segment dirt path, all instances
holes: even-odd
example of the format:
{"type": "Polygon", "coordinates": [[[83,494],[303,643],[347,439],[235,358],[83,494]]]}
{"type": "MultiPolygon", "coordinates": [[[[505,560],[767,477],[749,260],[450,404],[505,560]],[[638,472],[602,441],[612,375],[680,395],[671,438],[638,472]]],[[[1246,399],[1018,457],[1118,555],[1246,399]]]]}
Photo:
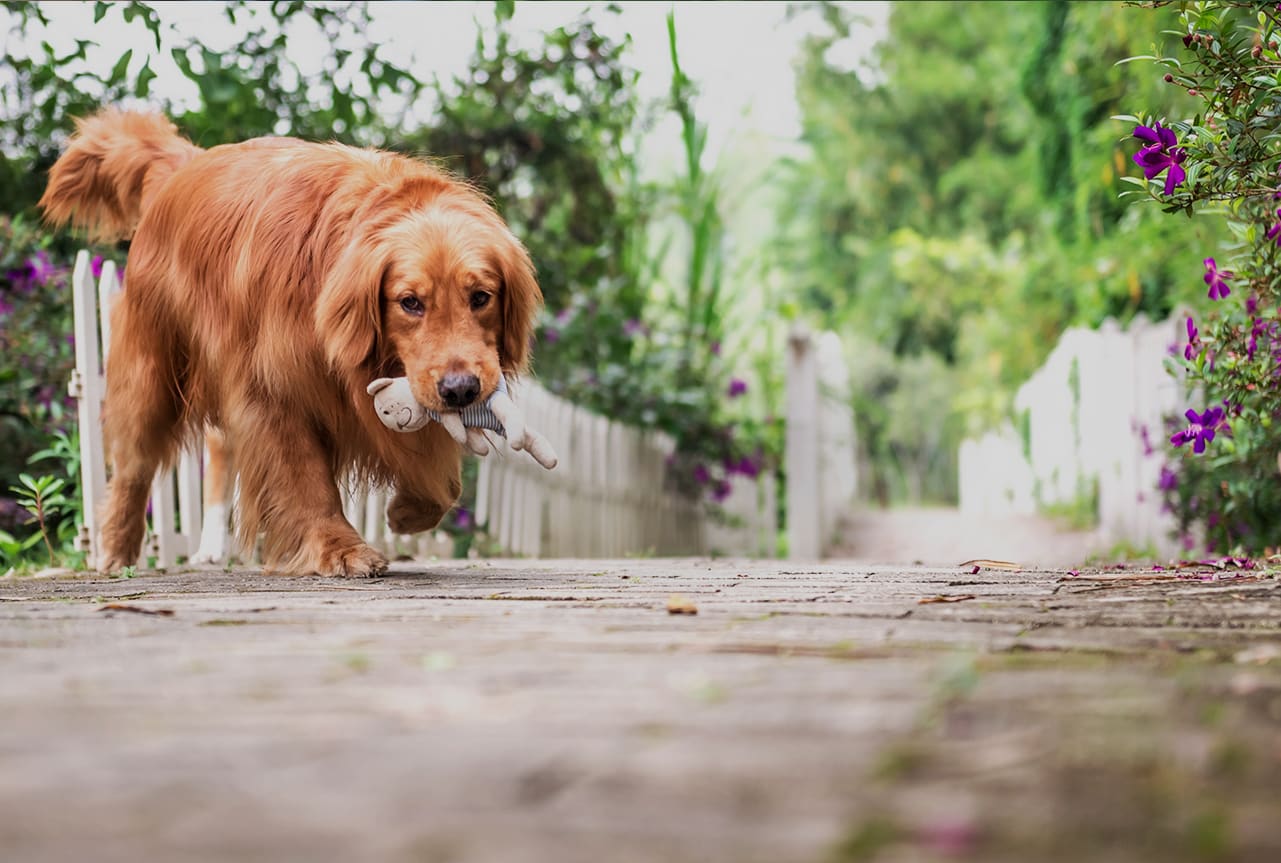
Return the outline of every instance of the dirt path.
{"type": "Polygon", "coordinates": [[[960,571],[731,561],[647,560],[401,565],[386,580],[356,583],[220,572],[0,581],[0,847],[4,861],[557,861],[994,861],[1281,860],[1281,581],[1248,573],[1174,579],[1167,574],[960,571]],[[696,603],[696,616],[667,613],[673,592],[696,603]]]}

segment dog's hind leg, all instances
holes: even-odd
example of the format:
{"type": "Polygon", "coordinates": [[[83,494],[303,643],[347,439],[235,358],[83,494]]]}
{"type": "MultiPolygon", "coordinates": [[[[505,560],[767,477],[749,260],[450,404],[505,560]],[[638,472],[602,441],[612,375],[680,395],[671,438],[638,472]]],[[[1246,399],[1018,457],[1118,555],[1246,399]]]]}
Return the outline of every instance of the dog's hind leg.
{"type": "Polygon", "coordinates": [[[172,463],[179,448],[181,402],[171,343],[150,322],[140,322],[131,301],[138,293],[132,290],[119,299],[113,318],[113,336],[107,364],[107,390],[103,413],[104,435],[113,470],[104,507],[97,568],[106,573],[137,564],[146,528],[146,505],[155,473],[160,466],[172,463]]]}

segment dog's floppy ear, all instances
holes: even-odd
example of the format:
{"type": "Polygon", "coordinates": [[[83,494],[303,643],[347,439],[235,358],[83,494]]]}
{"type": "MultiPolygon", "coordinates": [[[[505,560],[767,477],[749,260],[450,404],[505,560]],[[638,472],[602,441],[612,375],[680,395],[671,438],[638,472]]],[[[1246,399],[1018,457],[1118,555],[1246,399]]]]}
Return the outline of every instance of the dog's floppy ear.
{"type": "Polygon", "coordinates": [[[499,268],[503,282],[502,295],[502,336],[500,342],[500,362],[504,373],[510,376],[521,373],[528,364],[530,343],[535,317],[543,302],[542,292],[538,285],[530,256],[521,243],[507,231],[507,237],[499,252],[499,268]]]}
{"type": "Polygon", "coordinates": [[[346,372],[354,371],[372,362],[381,343],[381,303],[382,285],[389,263],[388,252],[382,244],[355,241],[350,243],[324,278],[315,312],[316,332],[323,345],[327,361],[335,369],[346,372]]]}

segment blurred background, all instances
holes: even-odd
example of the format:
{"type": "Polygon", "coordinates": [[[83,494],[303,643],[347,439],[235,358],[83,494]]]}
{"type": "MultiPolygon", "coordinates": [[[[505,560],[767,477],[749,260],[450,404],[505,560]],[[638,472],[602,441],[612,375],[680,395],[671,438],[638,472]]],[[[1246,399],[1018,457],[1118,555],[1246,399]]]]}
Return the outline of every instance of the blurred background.
{"type": "MultiPolygon", "coordinates": [[[[1186,221],[1119,200],[1120,176],[1134,174],[1132,128],[1116,114],[1191,114],[1193,100],[1149,62],[1121,63],[1177,36],[1175,9],[1054,0],[1022,3],[2,3],[0,21],[0,474],[7,489],[23,473],[61,478],[47,532],[75,563],[80,439],[66,383],[72,367],[71,264],[83,241],[42,229],[34,205],[75,118],[107,103],[158,108],[202,147],[277,133],[430,155],[485,188],[533,254],[548,303],[538,329],[534,373],[549,396],[661,443],[662,497],[709,526],[680,549],[624,533],[599,553],[821,554],[907,561],[1015,554],[1063,561],[1164,549],[1172,527],[1156,519],[1139,533],[1099,529],[1111,503],[1087,457],[1041,476],[1037,452],[1081,451],[1080,360],[1065,361],[1064,422],[1039,419],[1019,391],[1047,362],[1065,332],[1169,320],[1223,229],[1215,220],[1186,221]],[[997,447],[969,468],[962,464],[965,440],[997,447]]],[[[445,526],[450,554],[580,552],[551,534],[568,519],[554,494],[573,495],[573,470],[544,495],[531,546],[498,528],[493,470],[471,463],[466,498],[445,526]]],[[[46,553],[19,491],[0,492],[0,564],[13,565],[46,553]]],[[[1160,502],[1140,478],[1125,488],[1131,505],[1160,502]]],[[[1160,425],[1128,429],[1131,449],[1162,436],[1160,425]]],[[[90,249],[95,261],[127,261],[124,247],[90,249]]]]}

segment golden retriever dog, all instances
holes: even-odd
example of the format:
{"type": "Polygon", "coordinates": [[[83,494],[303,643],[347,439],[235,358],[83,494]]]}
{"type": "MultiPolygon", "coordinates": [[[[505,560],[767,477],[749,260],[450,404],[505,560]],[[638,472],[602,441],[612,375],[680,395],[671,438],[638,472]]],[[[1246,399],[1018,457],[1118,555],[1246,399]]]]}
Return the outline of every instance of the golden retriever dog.
{"type": "Polygon", "coordinates": [[[101,239],[132,237],[125,289],[113,312],[103,426],[112,472],[104,515],[98,569],[110,572],[137,562],[145,530],[145,507],[154,474],[206,428],[219,429],[240,480],[238,532],[245,548],[261,534],[265,562],[286,572],[368,577],[386,570],[387,559],[365,544],[343,515],[338,483],[348,476],[391,484],[397,490],[386,512],[393,531],[408,534],[435,527],[460,496],[462,450],[436,422],[408,435],[391,431],[380,423],[365,388],[374,378],[407,375],[417,401],[437,411],[456,410],[495,391],[500,375],[516,376],[526,365],[534,316],[542,300],[529,255],[483,195],[465,183],[416,159],[386,152],[283,138],[264,138],[202,150],[185,140],[163,116],[110,109],[77,122],[77,130],[54,167],[40,205],[51,224],[75,224],[101,239]]]}

